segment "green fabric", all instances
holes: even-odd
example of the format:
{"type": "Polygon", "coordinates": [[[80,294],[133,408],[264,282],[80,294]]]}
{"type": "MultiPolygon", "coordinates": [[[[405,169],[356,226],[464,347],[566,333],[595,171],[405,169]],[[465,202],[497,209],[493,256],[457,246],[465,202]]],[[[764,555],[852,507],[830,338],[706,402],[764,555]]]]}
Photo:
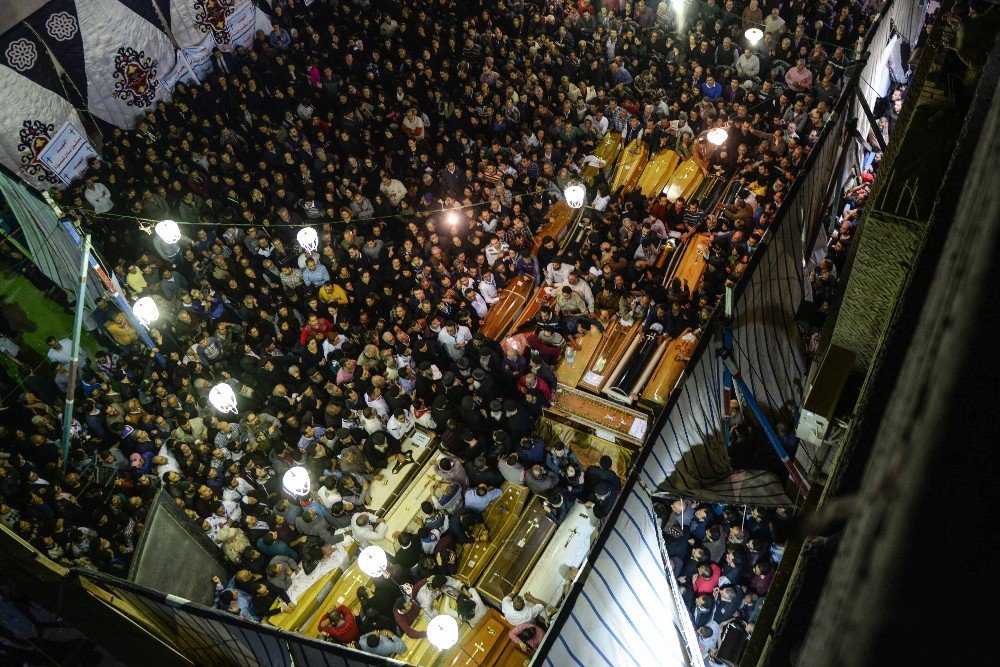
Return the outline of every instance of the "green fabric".
{"type": "MultiPolygon", "coordinates": [[[[24,277],[16,274],[0,274],[0,296],[4,313],[17,331],[21,331],[24,344],[44,356],[49,349],[45,341],[51,335],[61,338],[72,338],[73,317],[67,313],[56,303],[50,300],[24,277]],[[24,325],[33,322],[34,330],[28,330],[24,325]]],[[[81,346],[92,357],[101,348],[85,329],[82,334],[81,346]]]]}

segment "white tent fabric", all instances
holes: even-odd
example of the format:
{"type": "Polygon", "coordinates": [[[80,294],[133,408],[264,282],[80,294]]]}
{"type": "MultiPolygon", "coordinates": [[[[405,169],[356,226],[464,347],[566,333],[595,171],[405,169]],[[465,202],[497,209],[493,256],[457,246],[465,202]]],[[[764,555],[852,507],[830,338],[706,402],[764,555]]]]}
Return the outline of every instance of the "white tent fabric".
{"type": "MultiPolygon", "coordinates": [[[[70,121],[77,127],[83,126],[78,114],[67,100],[6,65],[0,65],[0,89],[4,94],[4,104],[0,113],[0,161],[12,171],[34,187],[44,189],[60,183],[59,179],[38,157],[45,145],[66,121],[70,121]]],[[[32,43],[37,58],[48,58],[44,53],[44,46],[32,43]]]]}
{"type": "Polygon", "coordinates": [[[641,487],[636,487],[626,499],[622,512],[601,550],[570,612],[543,663],[548,667],[683,667],[702,664],[697,655],[690,656],[686,646],[698,647],[690,620],[685,613],[672,577],[667,574],[651,500],[641,487]]]}
{"type": "Polygon", "coordinates": [[[92,114],[110,123],[123,127],[132,127],[136,117],[144,113],[158,101],[169,98],[170,92],[163,83],[172,73],[176,63],[174,47],[162,29],[115,0],[77,0],[76,6],[83,43],[88,108],[92,114]]]}

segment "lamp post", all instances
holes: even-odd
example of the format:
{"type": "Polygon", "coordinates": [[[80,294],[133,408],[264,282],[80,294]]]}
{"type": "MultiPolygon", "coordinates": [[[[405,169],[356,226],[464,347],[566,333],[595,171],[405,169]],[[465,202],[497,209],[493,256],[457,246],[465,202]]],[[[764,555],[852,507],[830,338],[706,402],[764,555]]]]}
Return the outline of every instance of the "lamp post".
{"type": "Polygon", "coordinates": [[[567,205],[572,209],[577,209],[583,206],[586,194],[586,188],[578,182],[573,182],[564,189],[564,195],[567,205]]]}
{"type": "Polygon", "coordinates": [[[68,382],[63,414],[61,443],[62,457],[62,471],[66,471],[68,461],[73,409],[75,401],[75,392],[78,375],[78,365],[82,327],[85,310],[85,300],[91,244],[91,237],[88,233],[82,240],[79,280],[75,310],[73,335],[68,382]]]}
{"type": "Polygon", "coordinates": [[[722,145],[728,138],[728,133],[726,129],[721,127],[718,127],[711,130],[707,133],[707,138],[709,142],[716,146],[722,145]]]}
{"type": "Polygon", "coordinates": [[[157,235],[167,244],[176,244],[181,238],[181,233],[178,224],[172,220],[166,219],[156,224],[154,229],[157,235]]]}
{"type": "Polygon", "coordinates": [[[220,383],[212,387],[209,393],[209,402],[220,412],[238,414],[237,403],[235,393],[231,387],[225,383],[220,383]]]}
{"type": "Polygon", "coordinates": [[[308,471],[303,466],[294,466],[285,472],[282,479],[282,488],[290,495],[296,498],[308,495],[311,488],[311,482],[308,471]]]}
{"type": "Polygon", "coordinates": [[[133,313],[142,325],[148,328],[150,324],[158,319],[159,315],[159,310],[154,300],[150,297],[142,297],[133,304],[133,313]]]}
{"type": "Polygon", "coordinates": [[[311,253],[318,249],[319,242],[318,235],[315,229],[311,227],[304,227],[297,232],[297,240],[299,244],[306,253],[311,253]]]}

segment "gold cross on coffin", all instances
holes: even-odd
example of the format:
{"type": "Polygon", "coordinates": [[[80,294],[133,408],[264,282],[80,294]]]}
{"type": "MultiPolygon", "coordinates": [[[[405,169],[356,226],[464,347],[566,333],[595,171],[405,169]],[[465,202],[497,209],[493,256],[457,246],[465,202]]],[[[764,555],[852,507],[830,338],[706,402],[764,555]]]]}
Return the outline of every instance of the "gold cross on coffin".
{"type": "Polygon", "coordinates": [[[527,540],[532,532],[540,526],[540,524],[537,518],[532,518],[526,525],[527,529],[525,533],[516,545],[520,548],[524,548],[526,544],[527,540]]]}
{"type": "Polygon", "coordinates": [[[480,663],[476,659],[476,655],[480,652],[486,652],[485,646],[481,642],[477,642],[477,643],[473,645],[473,651],[465,663],[467,665],[474,664],[479,665],[480,663]]]}

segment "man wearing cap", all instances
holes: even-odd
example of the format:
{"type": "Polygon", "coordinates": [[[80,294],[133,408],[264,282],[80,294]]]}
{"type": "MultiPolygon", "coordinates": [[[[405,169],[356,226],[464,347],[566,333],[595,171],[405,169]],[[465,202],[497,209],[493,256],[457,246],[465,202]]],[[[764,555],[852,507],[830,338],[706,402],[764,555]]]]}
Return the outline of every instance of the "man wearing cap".
{"type": "Polygon", "coordinates": [[[511,437],[513,441],[518,442],[531,432],[531,427],[530,418],[525,411],[520,409],[516,401],[509,399],[503,402],[505,421],[504,429],[511,437]]]}
{"type": "Polygon", "coordinates": [[[557,525],[561,523],[569,513],[571,504],[560,490],[554,489],[543,499],[543,507],[548,518],[557,525]]]}

